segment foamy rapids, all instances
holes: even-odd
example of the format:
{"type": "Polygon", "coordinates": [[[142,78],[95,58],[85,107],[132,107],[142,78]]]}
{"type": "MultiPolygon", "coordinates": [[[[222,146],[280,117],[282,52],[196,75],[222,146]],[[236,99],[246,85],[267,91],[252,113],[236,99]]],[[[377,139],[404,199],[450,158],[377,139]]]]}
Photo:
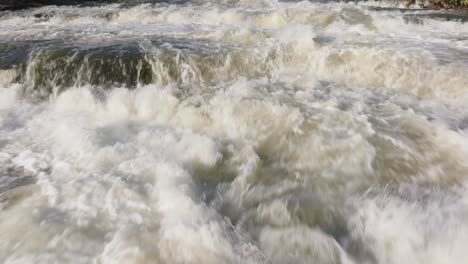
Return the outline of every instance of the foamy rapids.
{"type": "Polygon", "coordinates": [[[414,8],[403,9],[395,3],[378,1],[358,3],[260,0],[196,0],[71,6],[52,6],[0,12],[0,263],[101,263],[220,264],[224,263],[409,264],[468,264],[468,14],[461,11],[433,11],[414,8]]]}

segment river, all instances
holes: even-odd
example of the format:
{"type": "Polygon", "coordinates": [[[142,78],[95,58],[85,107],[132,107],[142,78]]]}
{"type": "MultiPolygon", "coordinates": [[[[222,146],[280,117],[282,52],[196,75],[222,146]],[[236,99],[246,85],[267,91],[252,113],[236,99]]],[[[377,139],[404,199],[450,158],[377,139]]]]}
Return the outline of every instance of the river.
{"type": "Polygon", "coordinates": [[[213,264],[230,263],[403,264],[465,264],[468,260],[468,17],[467,11],[404,9],[393,2],[375,1],[352,2],[251,0],[196,0],[188,1],[132,1],[63,6],[47,6],[0,12],[0,263],[110,263],[213,264]]]}

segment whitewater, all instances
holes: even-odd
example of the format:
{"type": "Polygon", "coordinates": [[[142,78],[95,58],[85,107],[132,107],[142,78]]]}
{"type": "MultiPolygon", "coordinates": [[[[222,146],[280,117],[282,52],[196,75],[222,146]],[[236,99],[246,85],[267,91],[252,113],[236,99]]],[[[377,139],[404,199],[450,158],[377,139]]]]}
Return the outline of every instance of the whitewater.
{"type": "Polygon", "coordinates": [[[120,3],[40,7],[0,12],[0,263],[108,263],[215,264],[228,263],[401,264],[468,264],[468,12],[462,11],[406,9],[394,2],[373,1],[353,2],[249,0],[196,0],[188,1],[125,1],[120,3]]]}

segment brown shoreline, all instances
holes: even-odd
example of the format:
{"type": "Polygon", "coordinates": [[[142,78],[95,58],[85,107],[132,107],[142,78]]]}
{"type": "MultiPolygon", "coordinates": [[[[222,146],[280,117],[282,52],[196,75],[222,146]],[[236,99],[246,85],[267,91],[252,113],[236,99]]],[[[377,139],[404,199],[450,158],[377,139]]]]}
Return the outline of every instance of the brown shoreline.
{"type": "MultiPolygon", "coordinates": [[[[422,9],[431,10],[439,10],[443,9],[448,10],[468,10],[468,5],[467,1],[459,0],[455,3],[450,3],[449,1],[451,0],[435,0],[437,1],[432,0],[428,5],[420,4],[419,5],[422,9]]],[[[407,0],[405,6],[407,8],[411,7],[409,6],[415,5],[419,1],[417,0],[407,0]]]]}

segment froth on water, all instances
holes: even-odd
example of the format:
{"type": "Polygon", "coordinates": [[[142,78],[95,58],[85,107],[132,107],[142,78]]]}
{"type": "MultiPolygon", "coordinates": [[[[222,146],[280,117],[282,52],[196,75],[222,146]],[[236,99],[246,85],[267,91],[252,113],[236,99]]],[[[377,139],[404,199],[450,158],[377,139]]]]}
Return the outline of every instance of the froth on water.
{"type": "Polygon", "coordinates": [[[467,120],[468,56],[465,15],[461,12],[402,9],[388,2],[359,2],[196,1],[125,3],[67,6],[47,6],[0,13],[0,233],[0,263],[333,263],[420,264],[464,263],[468,256],[464,246],[468,243],[467,204],[468,142],[466,138],[467,120]]]}

